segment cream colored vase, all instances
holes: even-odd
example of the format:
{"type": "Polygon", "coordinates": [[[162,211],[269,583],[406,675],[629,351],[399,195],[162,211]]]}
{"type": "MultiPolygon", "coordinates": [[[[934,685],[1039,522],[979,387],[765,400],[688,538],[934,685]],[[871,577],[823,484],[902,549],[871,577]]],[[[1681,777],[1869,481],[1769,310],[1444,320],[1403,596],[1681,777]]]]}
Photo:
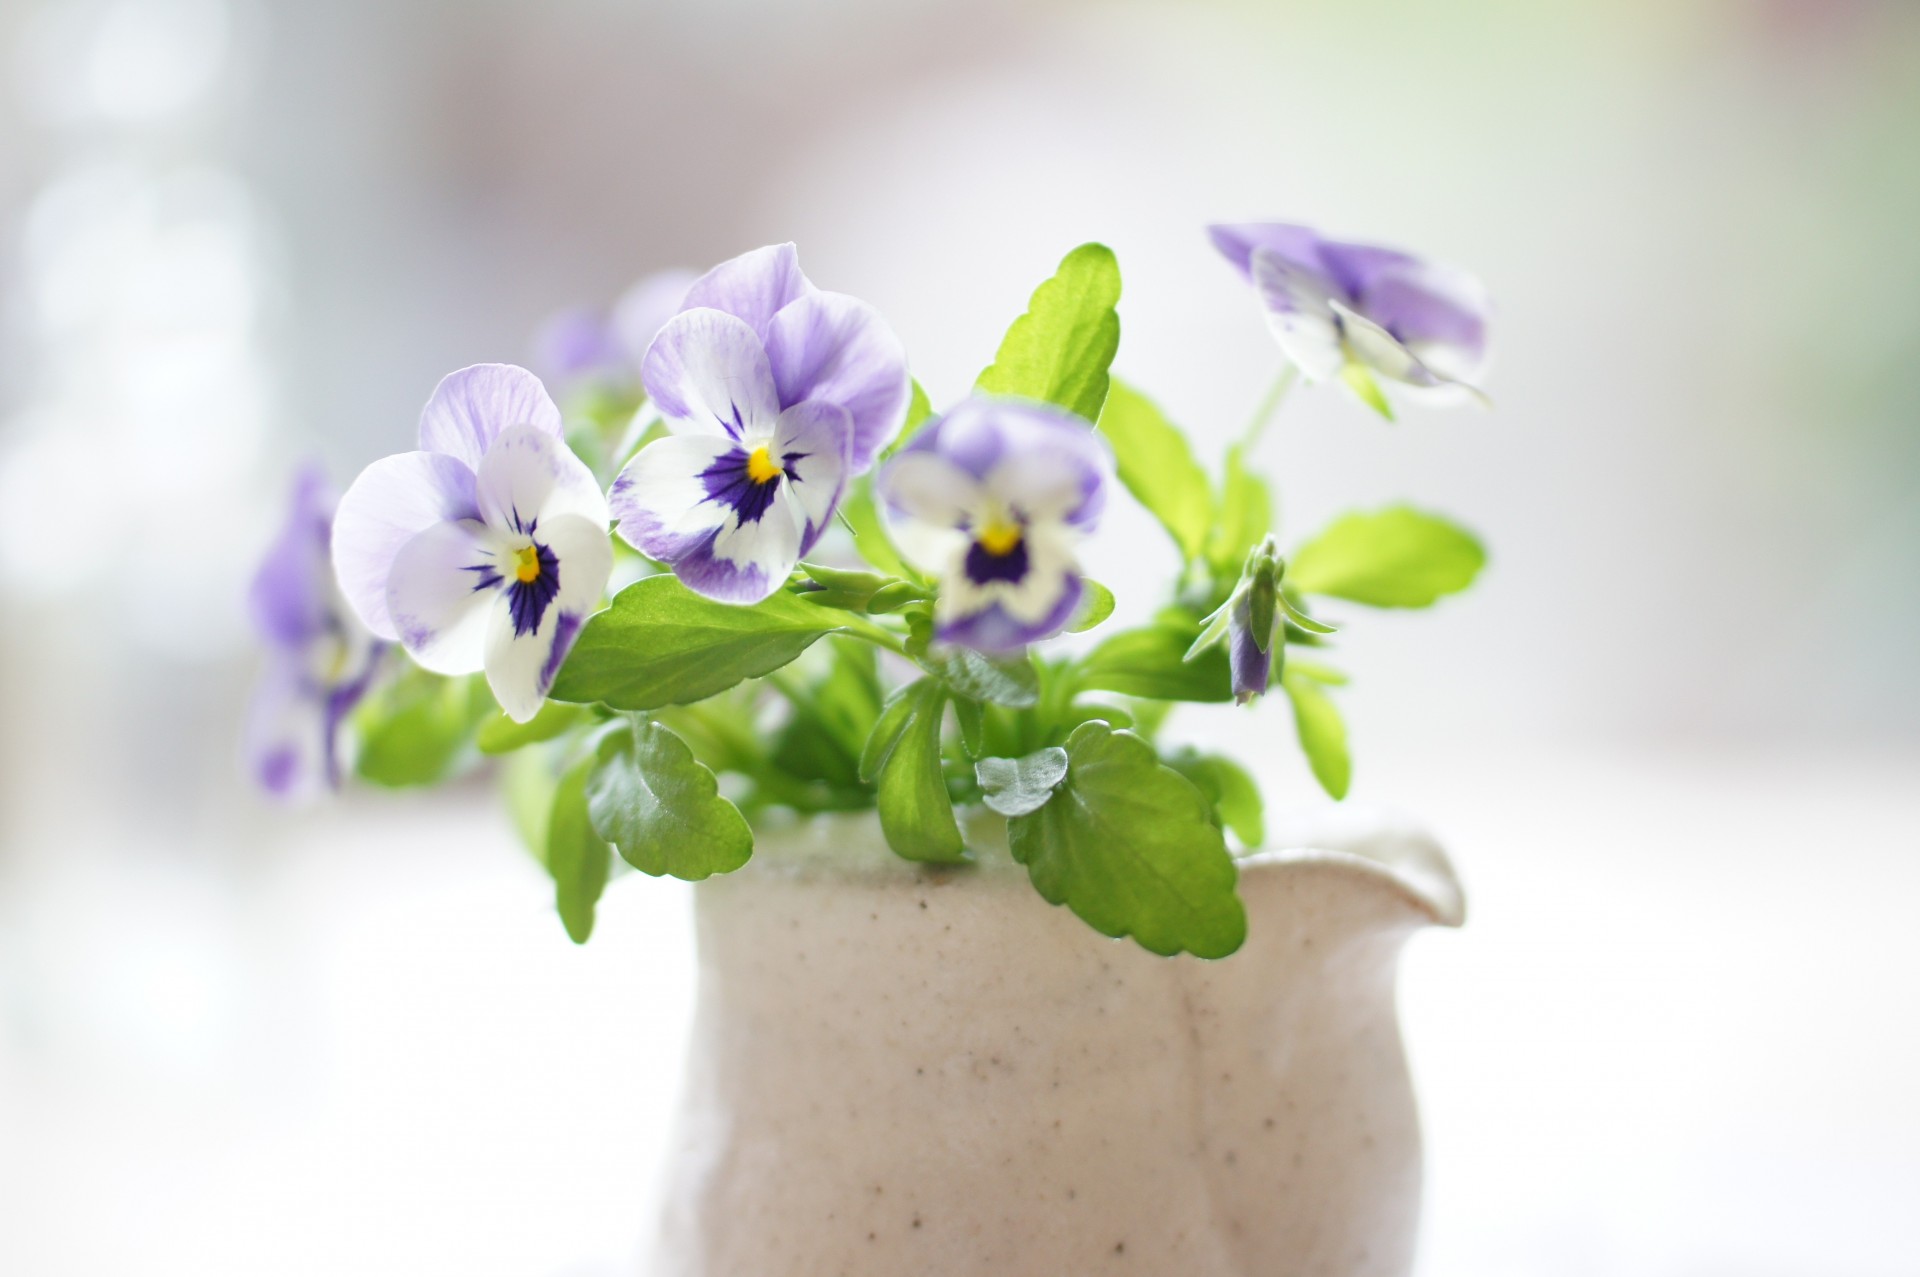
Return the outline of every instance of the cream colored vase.
{"type": "Polygon", "coordinates": [[[698,887],[700,995],[652,1277],[1057,1277],[1126,1272],[1168,1277],[1399,1277],[1410,1268],[1421,1192],[1421,1139],[1394,1009],[1397,951],[1417,927],[1461,922],[1462,897],[1443,852],[1419,830],[1344,808],[1241,862],[1250,939],[1228,960],[1163,959],[1104,937],[1040,899],[1004,851],[1004,827],[975,830],[984,863],[958,871],[927,871],[888,855],[872,818],[824,820],[764,835],[748,868],[698,887]]]}

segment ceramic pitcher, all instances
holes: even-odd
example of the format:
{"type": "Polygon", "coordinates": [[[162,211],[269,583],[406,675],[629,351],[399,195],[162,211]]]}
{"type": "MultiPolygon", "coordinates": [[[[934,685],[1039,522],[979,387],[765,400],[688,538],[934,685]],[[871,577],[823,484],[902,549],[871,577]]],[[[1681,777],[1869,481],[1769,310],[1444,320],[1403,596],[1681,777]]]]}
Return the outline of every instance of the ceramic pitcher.
{"type": "Polygon", "coordinates": [[[1239,864],[1250,929],[1245,947],[1225,960],[1165,959],[1099,935],[1038,896],[1005,852],[1004,827],[971,830],[980,864],[939,871],[890,856],[873,819],[821,819],[764,835],[748,868],[698,887],[699,997],[651,1277],[1036,1277],[1125,1272],[1186,1277],[1402,1277],[1411,1265],[1421,1186],[1421,1137],[1395,1014],[1395,973],[1401,943],[1420,926],[1460,924],[1463,900],[1444,853],[1416,827],[1346,807],[1283,835],[1239,864]]]}

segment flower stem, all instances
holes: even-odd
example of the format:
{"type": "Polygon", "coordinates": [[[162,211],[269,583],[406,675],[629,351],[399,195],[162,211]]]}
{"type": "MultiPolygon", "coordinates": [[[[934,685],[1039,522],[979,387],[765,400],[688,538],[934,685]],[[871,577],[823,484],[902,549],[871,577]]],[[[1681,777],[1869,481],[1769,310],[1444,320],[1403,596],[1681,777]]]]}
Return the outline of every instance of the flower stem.
{"type": "Polygon", "coordinates": [[[1241,444],[1243,451],[1250,452],[1287,396],[1297,378],[1297,367],[1289,361],[1278,375],[1259,405],[1244,432],[1241,444]]]}
{"type": "Polygon", "coordinates": [[[865,618],[849,613],[844,624],[844,633],[860,638],[902,656],[908,656],[903,640],[893,632],[865,618]]]}

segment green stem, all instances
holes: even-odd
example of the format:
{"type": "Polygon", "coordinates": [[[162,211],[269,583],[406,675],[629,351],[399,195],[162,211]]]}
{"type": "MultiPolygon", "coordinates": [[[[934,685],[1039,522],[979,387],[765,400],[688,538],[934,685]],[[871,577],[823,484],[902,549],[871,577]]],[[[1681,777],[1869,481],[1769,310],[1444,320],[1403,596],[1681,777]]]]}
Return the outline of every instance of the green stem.
{"type": "Polygon", "coordinates": [[[908,655],[903,640],[892,631],[856,614],[848,613],[843,631],[904,657],[908,655]]]}
{"type": "Polygon", "coordinates": [[[1278,375],[1257,408],[1243,434],[1241,445],[1244,451],[1250,452],[1265,430],[1297,379],[1297,367],[1289,362],[1278,375]]]}

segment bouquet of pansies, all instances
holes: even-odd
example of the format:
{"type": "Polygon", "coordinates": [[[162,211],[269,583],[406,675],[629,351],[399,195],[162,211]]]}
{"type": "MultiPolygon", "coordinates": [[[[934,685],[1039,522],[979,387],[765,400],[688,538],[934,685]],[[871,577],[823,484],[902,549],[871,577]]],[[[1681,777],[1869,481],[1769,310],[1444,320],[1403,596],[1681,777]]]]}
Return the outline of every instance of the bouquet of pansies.
{"type": "Polygon", "coordinates": [[[970,393],[936,412],[886,321],[867,303],[814,286],[790,244],[757,249],[698,276],[647,280],[606,315],[568,315],[546,330],[547,360],[570,387],[568,414],[524,368],[477,364],[444,377],[421,413],[417,448],[369,465],[335,505],[319,475],[301,477],[289,522],[254,582],[255,615],[272,652],[249,732],[259,781],[278,794],[337,785],[344,769],[383,786],[434,784],[492,756],[516,822],[551,873],[567,933],[584,942],[614,866],[696,880],[742,867],[768,814],[873,811],[892,851],[928,865],[963,866],[973,853],[957,809],[983,808],[1004,818],[1008,846],[1041,895],[1106,933],[1163,954],[1228,955],[1245,939],[1234,852],[1264,840],[1259,787],[1230,759],[1158,739],[1175,703],[1252,703],[1278,683],[1319,784],[1343,798],[1351,769],[1320,600],[1419,608],[1470,585],[1485,560],[1477,539],[1448,520],[1405,506],[1345,515],[1284,557],[1272,533],[1269,487],[1248,462],[1253,441],[1293,380],[1340,382],[1386,417],[1394,393],[1437,400],[1478,398],[1488,308],[1471,278],[1397,251],[1329,240],[1299,225],[1216,225],[1212,242],[1253,287],[1286,363],[1251,427],[1212,476],[1151,399],[1109,374],[1120,341],[1118,265],[1104,245],[1079,246],[1037,290],[970,393]],[[1046,639],[1103,626],[1115,600],[1075,557],[1108,510],[1116,480],[1166,528],[1185,568],[1150,623],[1099,637],[1079,655],[1047,654],[1046,639]]]}

